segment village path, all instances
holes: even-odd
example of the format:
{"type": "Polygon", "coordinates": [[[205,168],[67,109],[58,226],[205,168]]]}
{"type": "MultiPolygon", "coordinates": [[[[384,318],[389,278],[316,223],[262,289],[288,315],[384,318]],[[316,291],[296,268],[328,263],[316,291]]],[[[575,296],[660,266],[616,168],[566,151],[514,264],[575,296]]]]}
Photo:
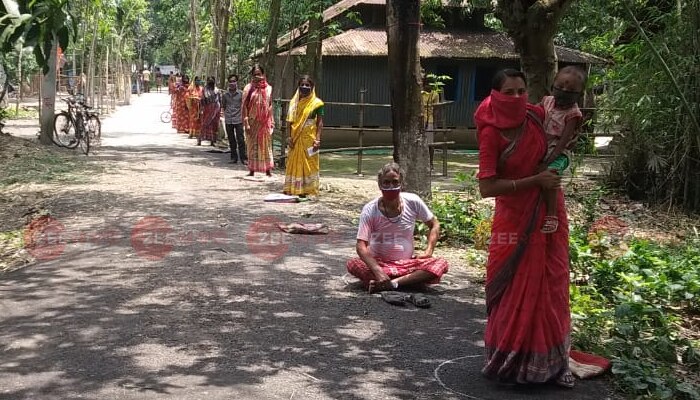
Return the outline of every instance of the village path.
{"type": "Polygon", "coordinates": [[[246,171],[226,163],[228,155],[209,152],[158,121],[169,100],[165,94],[145,94],[103,121],[103,147],[91,157],[91,163],[106,167],[87,183],[64,186],[51,205],[53,236],[42,237],[48,242],[35,264],[0,276],[0,399],[505,399],[607,399],[609,390],[605,381],[582,382],[571,391],[549,386],[517,389],[493,385],[479,376],[485,316],[480,284],[470,283],[461,266],[454,264],[444,283],[427,293],[434,307],[426,310],[390,306],[377,297],[367,295],[345,277],[344,260],[353,255],[356,210],[341,210],[331,201],[295,204],[268,204],[261,201],[264,194],[281,189],[281,177],[255,182],[240,179],[246,171]],[[327,223],[332,229],[328,236],[282,236],[271,224],[301,220],[327,223]]]}

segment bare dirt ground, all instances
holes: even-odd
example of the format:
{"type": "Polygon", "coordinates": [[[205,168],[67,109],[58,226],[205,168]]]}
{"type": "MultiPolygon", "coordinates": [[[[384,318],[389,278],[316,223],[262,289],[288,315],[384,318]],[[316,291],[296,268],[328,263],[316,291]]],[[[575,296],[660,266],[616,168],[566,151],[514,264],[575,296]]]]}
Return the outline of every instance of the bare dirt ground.
{"type": "MultiPolygon", "coordinates": [[[[605,380],[584,381],[571,391],[551,386],[516,388],[493,385],[479,375],[485,317],[481,284],[475,282],[459,251],[438,250],[437,255],[449,258],[451,267],[443,282],[427,292],[433,308],[393,307],[359,289],[345,274],[345,259],[354,255],[355,220],[363,203],[377,194],[374,179],[348,176],[322,177],[326,188],[318,202],[272,204],[261,201],[266,194],[281,191],[282,176],[256,181],[243,180],[244,167],[228,164],[228,155],[209,152],[158,121],[159,113],[168,106],[167,96],[153,93],[141,96],[103,121],[103,144],[76,173],[80,178],[68,183],[38,182],[11,186],[0,205],[4,228],[23,226],[29,216],[48,215],[36,240],[44,245],[31,264],[0,275],[0,397],[4,399],[559,399],[609,399],[609,388],[605,380]],[[332,229],[328,236],[285,235],[273,226],[276,222],[323,222],[332,229]]],[[[36,129],[6,129],[31,138],[36,129]]]]}

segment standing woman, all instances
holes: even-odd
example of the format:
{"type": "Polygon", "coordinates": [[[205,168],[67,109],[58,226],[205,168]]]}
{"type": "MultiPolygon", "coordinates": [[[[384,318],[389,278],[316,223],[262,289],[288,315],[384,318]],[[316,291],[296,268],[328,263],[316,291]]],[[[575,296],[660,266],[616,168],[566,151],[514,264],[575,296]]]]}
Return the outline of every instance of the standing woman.
{"type": "Polygon", "coordinates": [[[176,78],[172,71],[171,71],[169,75],[168,82],[168,93],[170,96],[170,104],[171,120],[172,128],[177,129],[176,112],[176,78]]]}
{"type": "Polygon", "coordinates": [[[174,103],[175,111],[173,121],[174,119],[176,128],[178,133],[188,133],[189,129],[189,120],[187,99],[189,88],[189,77],[185,74],[178,83],[177,81],[175,87],[174,103]]]}
{"type": "Polygon", "coordinates": [[[323,123],[324,105],[322,100],[316,97],[314,83],[309,76],[303,76],[298,83],[298,88],[290,103],[287,118],[289,129],[289,138],[290,148],[287,162],[284,189],[284,193],[288,195],[298,195],[304,197],[308,195],[318,195],[319,181],[319,156],[318,151],[320,146],[323,123]]]}
{"type": "Polygon", "coordinates": [[[258,64],[254,64],[251,70],[252,81],[246,85],[243,91],[243,105],[242,110],[247,149],[249,176],[253,176],[255,172],[265,172],[267,176],[271,176],[271,170],[273,166],[272,136],[274,125],[272,110],[272,88],[266,81],[263,68],[258,64]]]}
{"type": "Polygon", "coordinates": [[[550,171],[538,172],[547,149],[547,143],[542,124],[544,109],[528,104],[525,74],[511,69],[498,72],[494,77],[491,94],[481,104],[475,114],[479,147],[479,189],[483,197],[496,197],[496,202],[487,267],[486,288],[487,324],[485,333],[486,361],[482,373],[487,377],[504,382],[527,383],[542,383],[552,381],[561,386],[573,387],[575,381],[568,367],[570,337],[568,225],[563,195],[559,188],[561,178],[550,171]],[[557,232],[546,234],[537,229],[542,223],[546,211],[541,197],[542,189],[558,189],[558,218],[561,226],[557,232]]]}
{"type": "Polygon", "coordinates": [[[199,137],[201,128],[200,103],[203,96],[202,82],[198,76],[196,76],[193,83],[189,88],[187,96],[189,117],[189,138],[199,137]]]}
{"type": "Polygon", "coordinates": [[[220,123],[221,108],[220,103],[220,95],[218,90],[215,86],[215,79],[212,77],[208,77],[201,102],[202,111],[202,115],[201,119],[202,123],[201,128],[201,134],[198,136],[197,145],[201,145],[201,140],[209,140],[212,147],[216,144],[218,130],[220,123]]]}

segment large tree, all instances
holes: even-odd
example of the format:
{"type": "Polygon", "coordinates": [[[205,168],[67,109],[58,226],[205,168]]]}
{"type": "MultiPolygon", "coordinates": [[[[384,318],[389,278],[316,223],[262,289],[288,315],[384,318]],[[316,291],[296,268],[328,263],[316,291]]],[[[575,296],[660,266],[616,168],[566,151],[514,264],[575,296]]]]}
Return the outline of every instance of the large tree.
{"type": "Polygon", "coordinates": [[[321,84],[322,76],[322,43],[324,35],[324,25],[323,16],[324,0],[314,0],[312,4],[311,13],[309,20],[309,30],[306,51],[306,59],[304,63],[306,69],[305,73],[310,75],[315,81],[317,85],[321,84]]]}
{"type": "Polygon", "coordinates": [[[419,60],[418,42],[420,29],[420,0],[387,0],[386,6],[387,14],[388,68],[389,75],[394,153],[394,161],[398,162],[406,172],[405,183],[406,189],[424,196],[430,196],[431,192],[429,153],[425,133],[422,124],[421,87],[421,76],[419,60]]]}
{"type": "Polygon", "coordinates": [[[42,82],[41,130],[40,139],[42,144],[52,144],[53,122],[56,92],[56,59],[58,45],[63,49],[67,48],[71,37],[77,30],[75,20],[69,12],[67,0],[48,0],[29,2],[18,2],[14,0],[2,0],[1,6],[0,31],[0,49],[4,52],[9,52],[16,43],[23,41],[25,46],[33,47],[36,60],[41,67],[44,75],[42,82]]]}
{"type": "Polygon", "coordinates": [[[558,28],[559,23],[567,7],[574,0],[498,0],[496,7],[496,15],[502,22],[504,27],[513,41],[517,52],[519,53],[522,67],[528,79],[530,100],[536,102],[549,92],[557,69],[557,58],[553,40],[558,28]]]}

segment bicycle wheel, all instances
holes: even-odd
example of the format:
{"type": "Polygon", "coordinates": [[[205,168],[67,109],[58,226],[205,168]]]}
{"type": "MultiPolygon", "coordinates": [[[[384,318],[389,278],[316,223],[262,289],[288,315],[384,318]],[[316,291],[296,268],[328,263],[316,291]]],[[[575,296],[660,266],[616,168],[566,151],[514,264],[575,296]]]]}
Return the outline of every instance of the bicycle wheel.
{"type": "Polygon", "coordinates": [[[97,115],[90,115],[87,120],[86,126],[87,134],[90,138],[91,145],[99,145],[101,142],[101,121],[97,115]]]}
{"type": "Polygon", "coordinates": [[[81,151],[87,156],[90,150],[90,140],[91,142],[90,135],[84,129],[79,135],[79,139],[78,139],[81,151]]]}
{"type": "Polygon", "coordinates": [[[166,123],[170,123],[172,119],[172,116],[170,111],[163,111],[165,112],[161,113],[160,118],[161,122],[166,123]]]}
{"type": "Polygon", "coordinates": [[[78,140],[76,136],[75,126],[69,113],[65,111],[63,111],[55,115],[54,120],[54,129],[52,139],[55,144],[61,147],[74,148],[78,146],[78,140]]]}

